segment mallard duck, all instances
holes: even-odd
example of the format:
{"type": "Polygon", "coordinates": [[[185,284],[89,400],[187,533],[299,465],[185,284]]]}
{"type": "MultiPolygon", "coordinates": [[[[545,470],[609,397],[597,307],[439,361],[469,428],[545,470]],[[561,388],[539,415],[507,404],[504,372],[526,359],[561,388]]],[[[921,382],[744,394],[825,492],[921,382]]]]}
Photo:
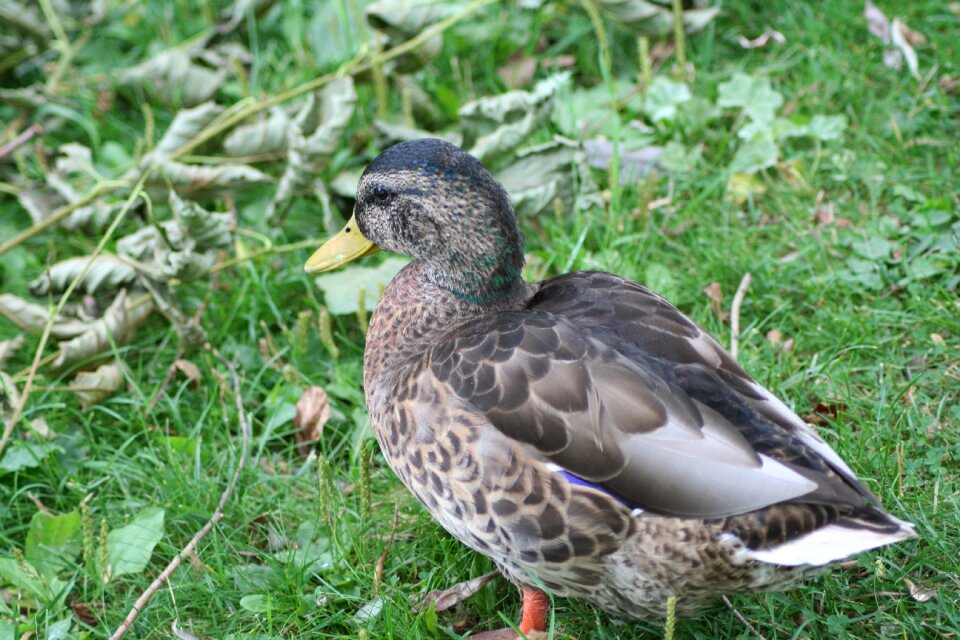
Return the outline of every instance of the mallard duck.
{"type": "Polygon", "coordinates": [[[544,592],[585,599],[614,614],[632,617],[663,617],[671,595],[678,615],[689,615],[720,594],[784,588],[836,561],[913,536],[913,525],[888,514],[837,453],[781,401],[760,385],[713,339],[664,298],[628,279],[604,272],[574,272],[531,284],[522,278],[524,240],[506,192],[475,158],[445,140],[421,139],[389,147],[366,168],[359,182],[354,214],[342,231],[310,257],[304,269],[314,275],[381,249],[414,257],[389,283],[371,318],[365,350],[364,381],[367,409],[386,460],[406,486],[444,528],[467,546],[489,557],[523,591],[521,633],[544,630],[548,600],[544,592]]]}

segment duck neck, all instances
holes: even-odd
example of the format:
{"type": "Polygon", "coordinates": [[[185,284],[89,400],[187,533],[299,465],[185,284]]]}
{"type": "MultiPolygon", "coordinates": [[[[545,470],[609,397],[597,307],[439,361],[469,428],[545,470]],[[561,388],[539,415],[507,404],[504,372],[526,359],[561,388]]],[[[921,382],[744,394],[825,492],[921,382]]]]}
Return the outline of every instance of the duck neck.
{"type": "Polygon", "coordinates": [[[373,388],[373,382],[391,374],[404,371],[426,348],[432,345],[453,327],[472,317],[505,309],[523,308],[535,292],[536,287],[518,278],[508,290],[497,290],[491,298],[479,298],[474,290],[467,295],[456,287],[456,283],[439,276],[434,268],[420,260],[415,260],[397,274],[386,289],[372,317],[366,338],[368,346],[365,355],[364,377],[367,388],[373,388]]]}

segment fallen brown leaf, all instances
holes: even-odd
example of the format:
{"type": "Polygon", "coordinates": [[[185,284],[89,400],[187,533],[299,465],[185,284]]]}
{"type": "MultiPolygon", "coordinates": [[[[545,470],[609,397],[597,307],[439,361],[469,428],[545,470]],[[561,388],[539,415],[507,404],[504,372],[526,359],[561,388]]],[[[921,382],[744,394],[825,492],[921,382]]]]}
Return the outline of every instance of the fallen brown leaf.
{"type": "Polygon", "coordinates": [[[903,579],[908,588],[911,596],[916,602],[926,602],[936,597],[938,591],[934,588],[923,587],[915,583],[908,579],[903,579]]]}
{"type": "Polygon", "coordinates": [[[202,377],[201,373],[196,364],[189,360],[180,358],[176,360],[173,364],[174,367],[182,373],[189,381],[190,386],[195,389],[199,387],[202,377]]]}
{"type": "Polygon", "coordinates": [[[0,341],[0,371],[4,368],[7,360],[15,354],[23,344],[25,339],[23,333],[9,340],[0,341]]]}
{"type": "Polygon", "coordinates": [[[298,454],[305,458],[310,453],[310,445],[320,437],[324,426],[331,416],[331,410],[329,404],[329,398],[324,389],[318,386],[314,386],[307,389],[301,396],[296,405],[296,411],[293,424],[297,427],[296,437],[298,454]]]}
{"type": "Polygon", "coordinates": [[[703,289],[703,293],[707,296],[710,301],[711,308],[716,317],[722,321],[726,320],[729,314],[722,310],[722,306],[723,296],[721,286],[718,282],[713,282],[703,289]]]}
{"type": "Polygon", "coordinates": [[[829,420],[835,420],[838,415],[847,409],[847,405],[840,401],[831,402],[819,401],[810,412],[802,415],[801,418],[809,424],[814,425],[826,424],[829,420]]]}
{"type": "Polygon", "coordinates": [[[426,608],[434,602],[434,610],[439,612],[453,607],[472,595],[489,582],[500,575],[498,571],[493,571],[479,577],[459,583],[447,589],[432,591],[426,594],[414,608],[418,611],[426,608]]]}
{"type": "Polygon", "coordinates": [[[771,40],[783,44],[786,40],[785,36],[779,31],[768,29],[763,34],[758,37],[753,39],[749,39],[742,35],[738,35],[737,40],[741,47],[747,49],[759,48],[764,46],[771,40]]]}
{"type": "Polygon", "coordinates": [[[100,403],[115,394],[121,388],[123,381],[123,375],[117,363],[112,363],[101,366],[92,372],[81,372],[76,375],[68,389],[74,393],[80,401],[81,409],[85,410],[94,404],[100,403]]]}
{"type": "Polygon", "coordinates": [[[99,621],[99,617],[102,613],[103,605],[96,603],[82,603],[74,601],[69,604],[76,618],[85,625],[93,627],[97,626],[99,621]]]}
{"type": "Polygon", "coordinates": [[[497,75],[509,89],[518,89],[528,86],[532,80],[537,68],[537,62],[535,58],[528,56],[517,55],[510,58],[506,64],[497,69],[497,75]]]}

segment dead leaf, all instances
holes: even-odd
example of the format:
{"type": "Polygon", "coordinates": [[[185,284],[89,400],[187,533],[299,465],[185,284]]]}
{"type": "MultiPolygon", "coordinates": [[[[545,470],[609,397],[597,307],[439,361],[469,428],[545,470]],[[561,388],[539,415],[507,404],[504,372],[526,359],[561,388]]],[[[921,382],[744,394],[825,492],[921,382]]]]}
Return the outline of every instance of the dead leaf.
{"type": "Polygon", "coordinates": [[[72,601],[70,606],[76,618],[85,625],[92,627],[96,627],[103,612],[103,605],[99,603],[83,603],[72,601]]]}
{"type": "Polygon", "coordinates": [[[23,335],[21,334],[9,340],[0,341],[0,370],[3,370],[8,359],[12,357],[20,348],[23,344],[25,339],[23,335]]]}
{"type": "Polygon", "coordinates": [[[81,407],[84,411],[94,404],[97,404],[107,399],[120,390],[123,382],[123,376],[118,364],[115,362],[110,364],[102,365],[92,372],[81,372],[76,375],[67,390],[71,391],[78,397],[81,407]]]}
{"type": "Polygon", "coordinates": [[[905,584],[907,585],[911,596],[916,602],[926,602],[936,597],[938,591],[934,588],[923,587],[915,583],[908,579],[904,579],[905,584]]]}
{"type": "Polygon", "coordinates": [[[802,415],[801,418],[807,423],[813,425],[820,425],[836,419],[838,415],[847,409],[846,403],[839,401],[832,402],[824,401],[819,401],[810,412],[802,415]]]}
{"type": "Polygon", "coordinates": [[[310,452],[311,444],[319,439],[324,426],[331,416],[331,412],[328,396],[324,389],[318,386],[312,386],[303,393],[296,404],[296,413],[293,421],[298,430],[296,433],[297,449],[302,458],[306,458],[310,452]]]}
{"type": "Polygon", "coordinates": [[[917,55],[911,45],[907,40],[904,34],[904,27],[899,18],[895,18],[891,27],[891,42],[902,55],[911,74],[915,79],[919,80],[920,76],[918,68],[918,60],[917,55]]]}
{"type": "Polygon", "coordinates": [[[447,589],[432,591],[426,594],[414,608],[417,612],[426,609],[434,602],[434,610],[438,612],[451,608],[474,594],[486,584],[500,575],[499,571],[493,571],[479,577],[459,583],[447,589]]]}
{"type": "Polygon", "coordinates": [[[933,333],[929,336],[934,344],[942,347],[945,345],[945,341],[941,334],[933,333]]]}
{"type": "Polygon", "coordinates": [[[713,282],[703,289],[703,293],[707,296],[710,301],[711,308],[716,317],[722,321],[726,320],[728,314],[722,310],[722,306],[723,296],[721,286],[718,282],[713,282]]]}
{"type": "Polygon", "coordinates": [[[139,327],[154,310],[154,303],[150,300],[135,307],[127,305],[125,289],[121,291],[101,318],[90,324],[88,329],[82,334],[66,342],[60,343],[60,354],[52,364],[52,368],[57,371],[62,371],[88,358],[109,351],[114,344],[118,347],[127,345],[139,327]]]}
{"type": "Polygon", "coordinates": [[[41,298],[49,293],[62,293],[81,272],[86,271],[78,284],[88,293],[102,293],[104,289],[115,289],[126,285],[133,281],[136,276],[136,269],[127,261],[117,256],[99,255],[91,261],[89,256],[74,257],[54,264],[42,275],[29,284],[30,293],[41,298]]]}
{"type": "Polygon", "coordinates": [[[783,44],[786,40],[784,35],[778,31],[769,29],[758,37],[753,39],[748,39],[742,35],[738,35],[737,40],[741,47],[747,49],[752,49],[765,46],[771,40],[783,44]]]}
{"type": "Polygon", "coordinates": [[[194,62],[188,53],[180,49],[171,49],[149,57],[143,62],[121,73],[120,78],[121,83],[140,85],[148,92],[168,104],[182,104],[189,107],[202,103],[211,98],[227,78],[227,69],[214,70],[194,62]]]}
{"type": "MultiPolygon", "coordinates": [[[[26,301],[12,294],[0,294],[0,313],[23,330],[34,332],[40,332],[47,321],[49,312],[47,307],[26,301]]],[[[54,337],[60,340],[68,339],[79,335],[89,329],[91,323],[59,316],[55,320],[51,332],[54,337]]]]}
{"type": "Polygon", "coordinates": [[[191,387],[195,389],[199,387],[202,377],[201,373],[196,364],[189,360],[180,358],[174,361],[173,365],[175,369],[179,370],[188,380],[191,387]]]}
{"type": "Polygon", "coordinates": [[[864,16],[866,19],[869,32],[882,40],[886,43],[890,43],[890,22],[883,12],[870,0],[865,0],[864,16]]]}
{"type": "Polygon", "coordinates": [[[263,120],[235,128],[226,137],[223,144],[226,155],[234,157],[267,154],[286,151],[288,143],[288,135],[290,124],[290,118],[282,108],[274,108],[269,111],[269,115],[263,120]]]}
{"type": "Polygon", "coordinates": [[[497,75],[509,89],[517,89],[525,87],[530,83],[536,71],[537,65],[537,60],[531,56],[515,55],[508,60],[506,64],[497,69],[497,75]]]}
{"type": "Polygon", "coordinates": [[[171,626],[171,630],[174,635],[182,640],[204,640],[196,636],[180,627],[179,624],[179,619],[174,619],[171,626]]]}

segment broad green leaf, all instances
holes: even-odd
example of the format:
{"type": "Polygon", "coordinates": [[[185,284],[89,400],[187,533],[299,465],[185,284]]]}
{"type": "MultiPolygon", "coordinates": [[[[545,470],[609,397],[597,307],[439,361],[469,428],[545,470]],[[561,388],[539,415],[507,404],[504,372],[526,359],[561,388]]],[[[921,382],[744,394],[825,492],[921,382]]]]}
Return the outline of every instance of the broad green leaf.
{"type": "Polygon", "coordinates": [[[239,603],[241,608],[254,613],[266,613],[274,607],[271,596],[262,594],[253,594],[242,597],[239,603]]]}
{"type": "Polygon", "coordinates": [[[48,626],[46,631],[45,640],[66,640],[73,637],[70,632],[72,624],[72,618],[66,618],[48,626]]]}
{"type": "Polygon", "coordinates": [[[646,90],[643,106],[643,111],[649,116],[652,121],[657,122],[664,120],[672,120],[676,117],[678,105],[690,100],[692,95],[688,86],[684,83],[674,81],[662,76],[657,76],[646,90]]]}
{"type": "Polygon", "coordinates": [[[25,546],[25,557],[36,566],[51,565],[58,567],[65,561],[69,562],[76,558],[81,550],[81,524],[80,515],[77,509],[60,515],[53,515],[41,512],[34,514],[27,534],[25,546]]]}
{"type": "Polygon", "coordinates": [[[157,543],[162,539],[164,532],[164,509],[156,507],[149,507],[138,513],[128,525],[110,532],[107,539],[107,558],[111,576],[116,577],[124,575],[141,573],[146,567],[157,543]]]}
{"type": "Polygon", "coordinates": [[[847,119],[843,114],[830,116],[815,115],[806,127],[806,132],[810,135],[823,141],[836,140],[841,138],[843,133],[847,126],[847,119]]]}
{"type": "Polygon", "coordinates": [[[699,164],[702,158],[703,150],[702,145],[697,145],[687,149],[681,142],[672,141],[664,147],[662,152],[657,159],[657,165],[669,172],[674,173],[689,173],[699,164]]]}
{"type": "Polygon", "coordinates": [[[374,309],[382,290],[390,281],[409,261],[405,258],[391,256],[375,267],[352,265],[334,272],[317,276],[314,281],[324,293],[325,303],[330,313],[335,315],[356,313],[359,302],[359,291],[363,289],[366,309],[370,311],[374,309]]]}
{"type": "Polygon", "coordinates": [[[0,462],[0,475],[4,472],[15,472],[39,466],[42,460],[52,453],[61,449],[54,443],[39,443],[16,441],[7,447],[0,462]]]}
{"type": "Polygon", "coordinates": [[[765,77],[754,77],[741,73],[737,73],[727,82],[721,83],[718,88],[718,99],[717,104],[722,107],[741,107],[747,116],[756,121],[772,122],[776,112],[783,103],[783,96],[779,93],[772,89],[769,79],[765,77]]]}
{"type": "Polygon", "coordinates": [[[779,155],[779,149],[773,141],[767,138],[761,138],[745,142],[738,150],[734,157],[730,167],[734,173],[754,173],[774,165],[779,155]]]}
{"type": "Polygon", "coordinates": [[[62,603],[67,594],[66,588],[68,583],[54,576],[41,577],[38,571],[29,561],[8,557],[0,557],[0,584],[7,583],[11,584],[15,589],[22,590],[30,600],[34,600],[50,609],[57,609],[62,603]]]}

